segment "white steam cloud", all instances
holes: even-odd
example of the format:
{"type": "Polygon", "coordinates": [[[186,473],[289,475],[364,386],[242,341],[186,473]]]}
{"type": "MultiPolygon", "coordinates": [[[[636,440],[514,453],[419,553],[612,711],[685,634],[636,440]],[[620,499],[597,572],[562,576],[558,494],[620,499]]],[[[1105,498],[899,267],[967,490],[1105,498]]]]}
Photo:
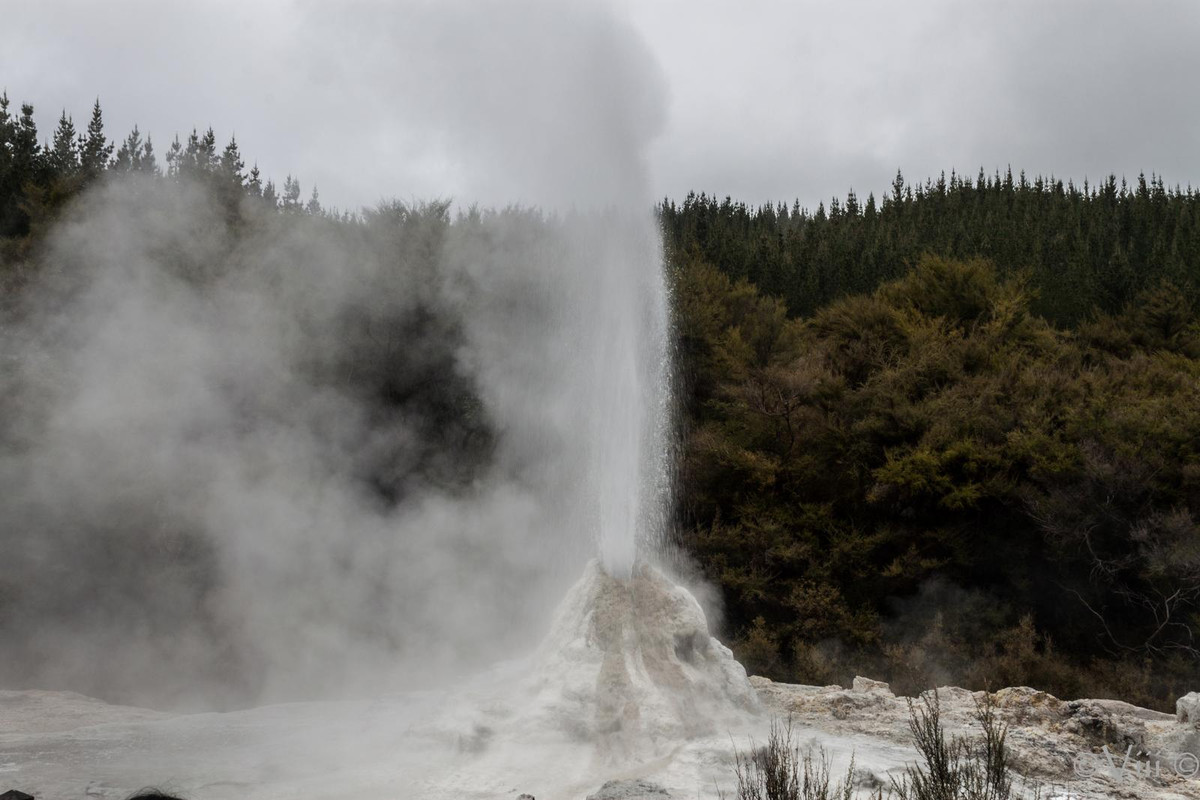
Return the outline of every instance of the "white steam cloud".
{"type": "Polygon", "coordinates": [[[600,7],[566,4],[413,4],[313,7],[299,27],[296,53],[314,56],[297,78],[345,86],[344,103],[373,103],[396,122],[397,152],[439,150],[453,167],[455,201],[537,203],[562,215],[519,210],[452,213],[446,205],[383,205],[358,226],[247,211],[232,236],[226,208],[202,185],[109,180],[79,199],[24,268],[37,277],[3,319],[0,532],[5,571],[0,577],[0,681],[153,704],[226,705],[430,682],[531,644],[598,541],[610,571],[631,569],[637,534],[650,544],[660,532],[667,481],[666,307],[658,239],[646,190],[643,152],[660,125],[662,98],[655,67],[627,26],[600,7]]]}

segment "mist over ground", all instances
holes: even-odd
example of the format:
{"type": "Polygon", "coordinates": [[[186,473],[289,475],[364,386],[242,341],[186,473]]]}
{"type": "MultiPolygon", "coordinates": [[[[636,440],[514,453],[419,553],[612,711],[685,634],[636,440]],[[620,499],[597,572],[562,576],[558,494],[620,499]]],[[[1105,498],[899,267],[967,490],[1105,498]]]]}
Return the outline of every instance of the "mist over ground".
{"type": "Polygon", "coordinates": [[[711,6],[497,3],[256,4],[252,8],[119,5],[117,10],[64,1],[67,20],[14,9],[0,33],[0,68],[15,103],[0,120],[0,289],[3,293],[3,476],[0,624],[13,651],[0,669],[17,686],[79,687],[108,698],[205,707],[415,684],[528,648],[588,554],[621,576],[671,532],[726,606],[726,637],[747,669],[776,680],[844,684],[864,670],[915,692],[932,681],[1036,686],[1061,696],[1110,696],[1165,709],[1196,676],[1196,418],[1198,213],[1185,150],[1195,110],[1171,100],[1194,7],[1063,6],[1018,20],[935,2],[869,19],[763,6],[722,16],[711,6]],[[155,137],[163,183],[114,176],[141,168],[104,145],[136,122],[155,137]],[[705,164],[657,208],[674,296],[668,304],[651,210],[657,169],[705,164]],[[838,188],[884,169],[890,187],[805,210],[807,186],[841,173],[838,188]],[[354,219],[320,209],[396,175],[386,199],[354,219]],[[64,97],[83,114],[99,92],[92,123],[36,123],[64,97]],[[123,10],[145,11],[102,42],[89,33],[123,10]],[[638,39],[649,18],[677,34],[670,49],[638,39]],[[670,340],[678,344],[678,426],[672,420],[670,340]],[[184,156],[169,141],[185,101],[184,156]],[[743,186],[740,197],[683,193],[728,185],[743,186]],[[1118,31],[1129,45],[1085,57],[1118,31]],[[264,169],[240,163],[231,132],[264,169]],[[985,111],[941,119],[958,101],[985,111]],[[782,49],[821,64],[810,76],[782,49]],[[749,42],[757,58],[740,62],[732,45],[749,42]],[[763,193],[800,202],[754,206],[763,193]],[[1142,110],[1109,124],[1113,107],[1142,110]]]}

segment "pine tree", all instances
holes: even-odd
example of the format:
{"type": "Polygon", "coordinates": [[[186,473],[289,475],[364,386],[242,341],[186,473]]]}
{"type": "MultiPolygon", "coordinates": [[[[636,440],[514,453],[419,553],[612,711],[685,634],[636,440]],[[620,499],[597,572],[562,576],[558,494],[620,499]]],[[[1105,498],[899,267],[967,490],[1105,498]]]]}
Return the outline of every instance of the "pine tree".
{"type": "Polygon", "coordinates": [[[854,190],[851,188],[848,193],[845,205],[845,214],[850,217],[857,217],[860,211],[860,205],[854,190]]]}
{"type": "Polygon", "coordinates": [[[189,136],[187,144],[183,152],[180,170],[181,174],[189,174],[194,175],[203,169],[204,159],[202,153],[201,139],[195,127],[189,136]]]}
{"type": "Polygon", "coordinates": [[[0,235],[8,235],[10,231],[10,212],[16,198],[16,186],[13,170],[13,150],[16,133],[15,121],[9,111],[10,102],[5,91],[0,96],[0,235]]]}
{"type": "Polygon", "coordinates": [[[148,137],[144,142],[136,124],[134,128],[121,145],[111,163],[111,168],[119,172],[138,172],[156,174],[158,170],[151,141],[148,137]]]}
{"type": "Polygon", "coordinates": [[[170,177],[177,178],[183,173],[184,150],[177,134],[168,149],[165,158],[168,165],[167,172],[170,177]]]}
{"type": "Polygon", "coordinates": [[[9,102],[6,94],[0,96],[0,235],[23,235],[29,231],[29,217],[23,206],[26,199],[26,187],[39,184],[44,178],[45,156],[39,144],[33,106],[22,104],[20,117],[13,118],[8,111],[9,102]]]}
{"type": "Polygon", "coordinates": [[[244,185],[245,178],[242,173],[244,166],[235,137],[231,137],[220,158],[220,173],[226,180],[240,188],[244,185]]]}
{"type": "Polygon", "coordinates": [[[10,149],[13,136],[12,129],[13,121],[9,109],[10,102],[5,91],[0,96],[0,170],[6,169],[9,163],[10,149]]]}
{"type": "Polygon", "coordinates": [[[159,170],[151,138],[147,136],[143,146],[142,156],[136,167],[141,172],[158,175],[159,170]]]}
{"type": "Polygon", "coordinates": [[[198,154],[198,165],[203,171],[210,172],[215,172],[219,169],[220,162],[217,152],[216,138],[213,129],[209,127],[200,142],[200,150],[198,154]]]}
{"type": "Polygon", "coordinates": [[[283,194],[281,200],[281,205],[284,210],[290,212],[295,212],[301,210],[301,205],[300,201],[301,189],[300,183],[289,174],[285,179],[283,194]]]}
{"type": "Polygon", "coordinates": [[[115,146],[107,140],[104,135],[102,111],[98,98],[94,104],[91,120],[87,128],[87,136],[80,139],[80,150],[81,172],[88,179],[94,178],[102,172],[108,164],[115,146]]]}
{"type": "Polygon", "coordinates": [[[904,196],[905,188],[905,182],[900,170],[898,169],[892,185],[892,201],[897,204],[901,202],[904,196]]]}
{"type": "Polygon", "coordinates": [[[178,145],[178,136],[167,157],[172,166],[169,173],[175,176],[194,176],[217,173],[220,168],[221,160],[217,153],[215,133],[211,127],[202,136],[194,127],[185,145],[178,145]]]}
{"type": "Polygon", "coordinates": [[[14,168],[23,181],[34,179],[41,165],[42,151],[38,143],[37,129],[34,117],[34,107],[29,104],[23,104],[20,117],[16,124],[15,133],[12,145],[13,163],[14,168]]]}
{"type": "Polygon", "coordinates": [[[249,173],[249,179],[246,185],[247,190],[252,196],[259,197],[263,197],[263,189],[260,171],[256,162],[249,173]]]}
{"type": "Polygon", "coordinates": [[[80,154],[77,142],[77,132],[72,120],[64,109],[53,137],[52,144],[47,154],[48,164],[52,171],[58,176],[64,178],[71,178],[79,173],[81,166],[80,154]]]}

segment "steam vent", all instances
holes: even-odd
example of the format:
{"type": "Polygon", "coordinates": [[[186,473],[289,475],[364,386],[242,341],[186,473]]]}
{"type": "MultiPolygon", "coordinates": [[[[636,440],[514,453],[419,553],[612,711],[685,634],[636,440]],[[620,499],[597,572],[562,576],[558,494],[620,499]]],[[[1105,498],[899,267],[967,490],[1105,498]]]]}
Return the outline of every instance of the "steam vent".
{"type": "Polygon", "coordinates": [[[712,733],[732,717],[757,708],[758,701],[743,667],[735,660],[730,650],[710,635],[703,610],[692,594],[649,565],[638,563],[628,581],[610,577],[595,560],[562,602],[550,634],[540,648],[536,672],[538,703],[553,723],[573,737],[596,742],[599,757],[623,760],[658,754],[687,739],[712,733]]]}

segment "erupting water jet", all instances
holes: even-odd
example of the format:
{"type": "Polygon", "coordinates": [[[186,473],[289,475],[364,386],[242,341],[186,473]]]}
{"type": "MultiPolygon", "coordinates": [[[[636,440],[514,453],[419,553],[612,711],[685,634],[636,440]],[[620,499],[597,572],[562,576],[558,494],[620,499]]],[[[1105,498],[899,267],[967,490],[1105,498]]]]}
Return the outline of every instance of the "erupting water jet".
{"type": "Polygon", "coordinates": [[[580,334],[580,356],[592,364],[592,370],[580,375],[581,404],[591,445],[592,471],[596,494],[597,535],[600,564],[614,578],[631,579],[637,559],[653,558],[663,535],[671,482],[671,370],[668,295],[664,277],[661,241],[652,219],[634,217],[617,219],[610,217],[585,245],[592,253],[586,268],[595,272],[580,282],[585,288],[576,301],[580,334]]]}

